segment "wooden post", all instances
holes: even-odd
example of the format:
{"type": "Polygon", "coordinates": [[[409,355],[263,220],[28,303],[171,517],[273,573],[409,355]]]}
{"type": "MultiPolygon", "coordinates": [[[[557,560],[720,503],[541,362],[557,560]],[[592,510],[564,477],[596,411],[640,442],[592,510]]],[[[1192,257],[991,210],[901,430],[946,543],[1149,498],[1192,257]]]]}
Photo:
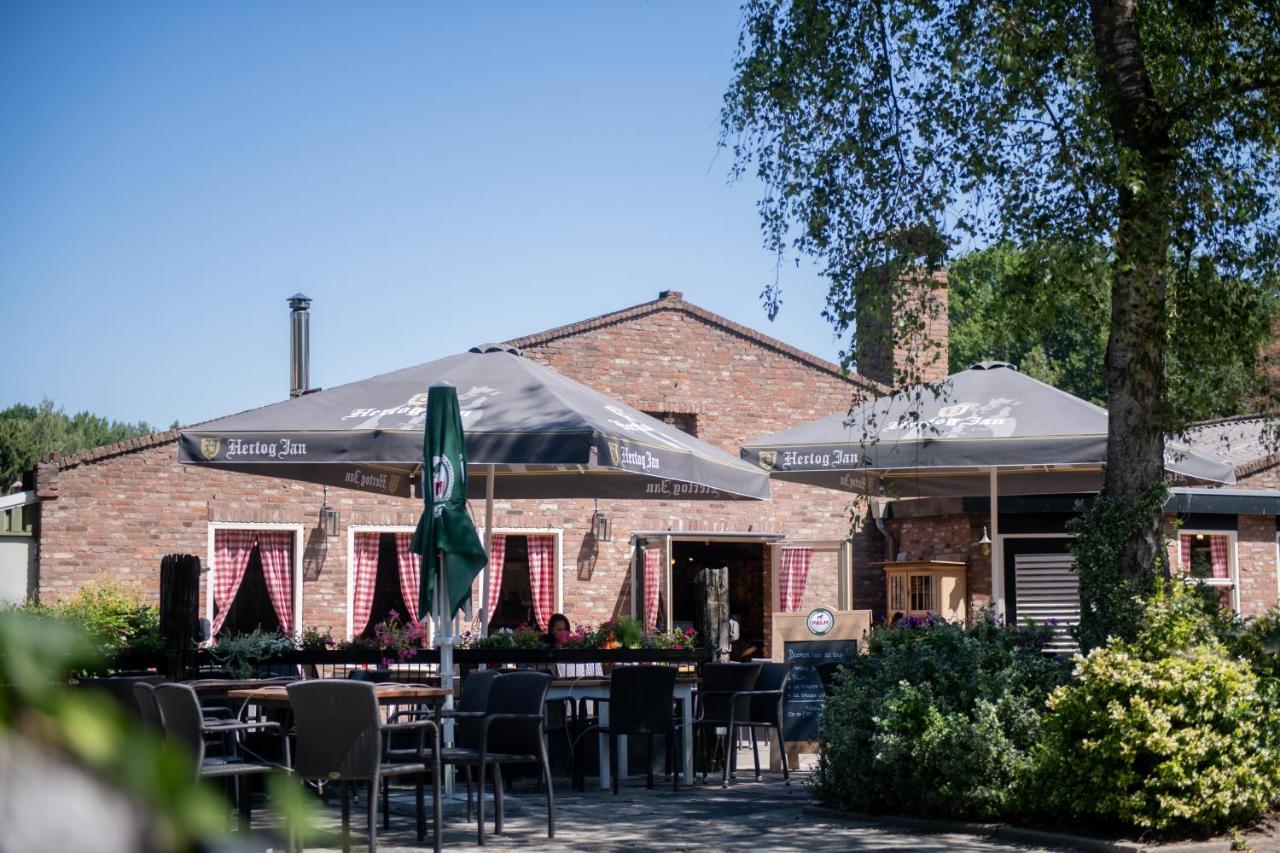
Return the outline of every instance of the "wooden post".
{"type": "Polygon", "coordinates": [[[163,639],[169,671],[165,674],[172,679],[184,677],[194,664],[194,651],[201,638],[200,634],[198,597],[201,562],[197,556],[186,554],[170,554],[162,559],[160,583],[160,632],[163,639]]]}

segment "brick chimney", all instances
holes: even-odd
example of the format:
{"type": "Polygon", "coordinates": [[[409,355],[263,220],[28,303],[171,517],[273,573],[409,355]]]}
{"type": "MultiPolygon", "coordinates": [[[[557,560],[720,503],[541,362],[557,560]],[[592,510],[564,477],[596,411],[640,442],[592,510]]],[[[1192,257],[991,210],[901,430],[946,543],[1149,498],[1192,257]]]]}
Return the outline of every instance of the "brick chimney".
{"type": "Polygon", "coordinates": [[[883,291],[884,299],[860,308],[856,332],[857,373],[893,388],[906,384],[938,381],[950,374],[948,361],[949,339],[948,276],[944,268],[928,276],[920,272],[905,273],[898,280],[906,286],[906,299],[891,299],[887,282],[883,291]]]}

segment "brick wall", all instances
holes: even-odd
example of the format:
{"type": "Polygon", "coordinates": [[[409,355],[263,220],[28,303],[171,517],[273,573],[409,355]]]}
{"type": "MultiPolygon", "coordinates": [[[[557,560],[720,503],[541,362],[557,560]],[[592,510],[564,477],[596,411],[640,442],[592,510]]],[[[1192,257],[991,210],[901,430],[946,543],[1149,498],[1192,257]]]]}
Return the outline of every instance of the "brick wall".
{"type": "Polygon", "coordinates": [[[1273,516],[1242,516],[1237,517],[1237,552],[1239,575],[1241,615],[1246,617],[1260,615],[1280,600],[1280,591],[1277,586],[1276,524],[1273,516]]]}
{"type": "MultiPolygon", "coordinates": [[[[414,525],[419,502],[330,488],[328,502],[342,513],[339,535],[326,538],[315,528],[323,498],[320,486],[178,465],[172,439],[150,446],[140,441],[125,452],[66,467],[47,462],[38,471],[42,518],[39,551],[39,594],[44,601],[67,597],[92,577],[105,574],[156,596],[160,559],[172,551],[207,555],[210,522],[279,522],[305,525],[303,620],[306,625],[345,631],[348,525],[414,525]]],[[[835,372],[683,311],[674,299],[672,306],[630,319],[525,346],[525,355],[642,409],[696,412],[698,436],[735,455],[744,441],[846,409],[860,388],[835,372]]],[[[601,501],[598,507],[613,519],[613,542],[595,544],[588,534],[594,501],[497,501],[494,527],[563,530],[563,609],[573,622],[595,622],[629,612],[629,534],[636,530],[707,530],[781,532],[793,539],[840,539],[848,536],[852,498],[846,494],[793,484],[774,482],[772,502],[601,501]]],[[[835,561],[815,560],[805,604],[835,603],[835,561]]],[[[858,540],[858,560],[881,555],[875,536],[858,540]]],[[[855,588],[855,607],[870,606],[865,585],[855,588]]]]}
{"type": "Polygon", "coordinates": [[[895,294],[886,286],[876,299],[886,304],[868,304],[861,307],[858,319],[857,361],[860,374],[890,387],[903,386],[902,377],[909,379],[908,384],[938,381],[950,374],[948,359],[949,332],[948,276],[946,270],[939,270],[930,278],[903,276],[899,281],[899,293],[895,294]],[[899,303],[896,309],[888,304],[896,297],[899,303]]]}

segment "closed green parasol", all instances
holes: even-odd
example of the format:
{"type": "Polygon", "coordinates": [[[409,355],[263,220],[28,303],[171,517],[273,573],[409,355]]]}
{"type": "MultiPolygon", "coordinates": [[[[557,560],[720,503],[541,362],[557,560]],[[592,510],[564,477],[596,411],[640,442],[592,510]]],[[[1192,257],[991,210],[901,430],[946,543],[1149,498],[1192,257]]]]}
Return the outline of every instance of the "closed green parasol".
{"type": "Polygon", "coordinates": [[[412,549],[422,556],[422,582],[420,586],[420,613],[432,613],[438,570],[443,565],[442,597],[449,608],[441,608],[440,617],[447,622],[470,598],[473,580],[487,564],[487,557],[466,507],[467,483],[466,448],[456,387],[440,384],[431,387],[428,392],[423,454],[430,476],[430,488],[425,489],[425,508],[412,541],[412,549]]]}

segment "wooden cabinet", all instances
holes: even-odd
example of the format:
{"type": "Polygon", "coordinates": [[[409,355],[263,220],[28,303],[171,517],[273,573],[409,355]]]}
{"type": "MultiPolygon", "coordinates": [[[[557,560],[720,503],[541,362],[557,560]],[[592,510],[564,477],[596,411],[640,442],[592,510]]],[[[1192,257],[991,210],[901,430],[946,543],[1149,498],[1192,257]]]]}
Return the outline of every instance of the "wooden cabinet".
{"type": "Polygon", "coordinates": [[[883,565],[886,576],[887,609],[890,620],[898,613],[908,616],[922,617],[928,614],[938,615],[949,621],[963,621],[967,618],[966,599],[966,564],[961,562],[931,561],[890,562],[883,565]]]}

